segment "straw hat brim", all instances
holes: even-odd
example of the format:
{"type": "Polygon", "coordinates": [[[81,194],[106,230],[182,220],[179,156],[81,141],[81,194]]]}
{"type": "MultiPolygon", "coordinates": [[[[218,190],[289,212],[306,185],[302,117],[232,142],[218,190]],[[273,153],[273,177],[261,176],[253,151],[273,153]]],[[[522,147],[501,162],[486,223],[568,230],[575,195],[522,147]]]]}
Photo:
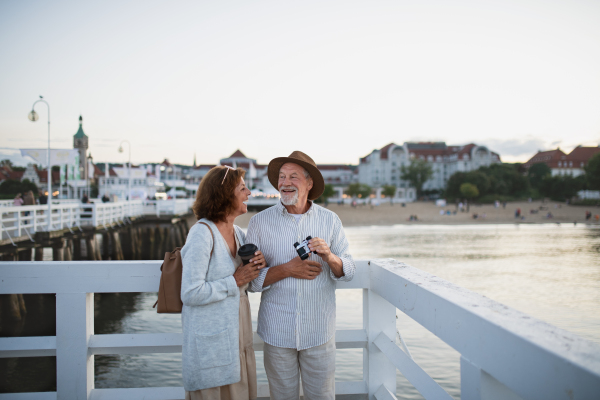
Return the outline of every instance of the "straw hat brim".
{"type": "Polygon", "coordinates": [[[301,166],[308,171],[313,181],[313,186],[308,194],[308,200],[315,200],[321,196],[324,190],[324,186],[325,186],[323,177],[321,173],[314,163],[307,155],[308,160],[304,160],[294,156],[299,153],[305,156],[304,153],[298,152],[294,152],[288,157],[279,157],[271,160],[268,166],[268,179],[275,189],[279,190],[278,187],[279,171],[282,165],[289,163],[293,163],[301,166]]]}

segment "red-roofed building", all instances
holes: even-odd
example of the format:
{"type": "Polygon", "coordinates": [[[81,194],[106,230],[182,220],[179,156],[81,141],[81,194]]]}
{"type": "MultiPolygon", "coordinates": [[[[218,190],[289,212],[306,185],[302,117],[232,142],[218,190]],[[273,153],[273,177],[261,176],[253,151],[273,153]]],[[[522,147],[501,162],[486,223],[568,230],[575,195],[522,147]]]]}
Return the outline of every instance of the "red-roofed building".
{"type": "Polygon", "coordinates": [[[409,184],[401,179],[401,166],[409,166],[411,159],[419,158],[431,163],[434,172],[432,178],[425,183],[423,190],[439,190],[444,188],[449,177],[456,172],[475,170],[482,166],[488,166],[492,164],[501,162],[498,154],[491,151],[486,147],[471,143],[463,146],[447,146],[445,142],[406,142],[402,145],[391,143],[380,149],[375,149],[368,155],[361,158],[358,168],[359,182],[364,183],[376,188],[386,185],[392,185],[398,188],[397,196],[410,198],[409,184]]]}
{"type": "Polygon", "coordinates": [[[596,154],[600,153],[600,147],[589,147],[577,146],[568,155],[558,148],[554,150],[546,151],[540,151],[523,165],[527,169],[536,163],[545,163],[551,170],[552,176],[561,175],[570,175],[574,177],[585,174],[585,167],[590,158],[596,154]]]}

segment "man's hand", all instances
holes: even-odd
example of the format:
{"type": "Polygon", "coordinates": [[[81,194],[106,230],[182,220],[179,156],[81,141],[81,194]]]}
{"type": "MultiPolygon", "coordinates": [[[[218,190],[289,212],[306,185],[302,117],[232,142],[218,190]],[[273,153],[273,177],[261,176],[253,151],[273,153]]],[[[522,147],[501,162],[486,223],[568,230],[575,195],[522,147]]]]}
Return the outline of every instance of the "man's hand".
{"type": "Polygon", "coordinates": [[[320,256],[328,265],[335,276],[339,278],[344,275],[343,268],[343,264],[340,258],[336,255],[332,253],[328,244],[321,238],[316,237],[309,240],[308,248],[312,251],[316,251],[318,256],[320,256]]]}
{"type": "Polygon", "coordinates": [[[316,237],[309,240],[308,246],[311,251],[315,251],[325,262],[329,263],[332,254],[328,244],[321,238],[316,237]]]}
{"type": "Polygon", "coordinates": [[[288,276],[300,279],[314,280],[322,271],[322,267],[318,262],[309,260],[301,260],[300,257],[296,257],[290,261],[286,267],[288,276]]]}

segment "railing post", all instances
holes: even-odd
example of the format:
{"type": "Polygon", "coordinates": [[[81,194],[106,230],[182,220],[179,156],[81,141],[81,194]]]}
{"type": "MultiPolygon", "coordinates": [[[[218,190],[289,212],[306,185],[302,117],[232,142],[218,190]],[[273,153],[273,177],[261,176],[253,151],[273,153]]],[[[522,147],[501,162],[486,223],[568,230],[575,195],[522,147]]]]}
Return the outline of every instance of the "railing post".
{"type": "Polygon", "coordinates": [[[17,226],[17,229],[15,237],[20,237],[21,235],[21,227],[22,229],[21,223],[22,223],[21,219],[22,219],[20,210],[16,212],[17,216],[16,222],[17,226]]]}
{"type": "MultiPolygon", "coordinates": [[[[368,395],[369,400],[375,399],[374,395],[382,385],[393,393],[396,393],[396,368],[385,355],[378,348],[373,342],[382,331],[390,338],[395,338],[396,326],[396,307],[371,290],[371,280],[369,277],[369,289],[363,289],[363,325],[367,333],[368,340],[367,349],[363,354],[363,374],[368,386],[368,395]]],[[[370,261],[369,268],[372,268],[370,261]]]]}
{"type": "Polygon", "coordinates": [[[98,225],[98,208],[95,202],[92,205],[92,216],[93,226],[97,227],[98,225]]]}
{"type": "Polygon", "coordinates": [[[94,331],[94,306],[93,293],[57,293],[56,298],[56,355],[57,377],[57,399],[88,399],[94,386],[94,356],[88,353],[88,343],[94,331]]]}
{"type": "Polygon", "coordinates": [[[521,400],[523,399],[503,384],[461,355],[460,361],[461,375],[461,400],[521,400]]]}

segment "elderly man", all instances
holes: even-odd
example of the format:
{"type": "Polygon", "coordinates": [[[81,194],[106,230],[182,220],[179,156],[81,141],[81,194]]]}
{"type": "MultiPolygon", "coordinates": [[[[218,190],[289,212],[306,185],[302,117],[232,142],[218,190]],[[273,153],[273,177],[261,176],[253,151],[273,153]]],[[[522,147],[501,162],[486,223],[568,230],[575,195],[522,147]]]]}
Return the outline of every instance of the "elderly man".
{"type": "Polygon", "coordinates": [[[249,290],[262,293],[258,319],[258,334],[264,341],[264,363],[270,387],[271,399],[280,400],[299,399],[299,378],[301,374],[304,396],[308,399],[335,399],[335,289],[337,280],[349,281],[354,277],[355,265],[348,251],[348,245],[340,219],[335,213],[313,203],[324,191],[324,180],[314,161],[301,151],[294,151],[290,156],[272,159],[268,167],[268,178],[272,185],[278,189],[281,195],[280,203],[254,216],[248,225],[247,242],[256,244],[263,253],[268,265],[252,283],[249,290]],[[298,255],[294,243],[303,241],[308,236],[313,237],[309,242],[310,256],[303,261],[298,255]]]}

